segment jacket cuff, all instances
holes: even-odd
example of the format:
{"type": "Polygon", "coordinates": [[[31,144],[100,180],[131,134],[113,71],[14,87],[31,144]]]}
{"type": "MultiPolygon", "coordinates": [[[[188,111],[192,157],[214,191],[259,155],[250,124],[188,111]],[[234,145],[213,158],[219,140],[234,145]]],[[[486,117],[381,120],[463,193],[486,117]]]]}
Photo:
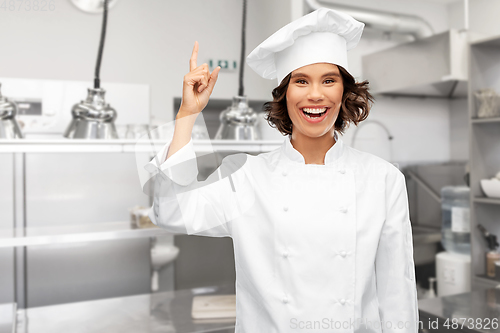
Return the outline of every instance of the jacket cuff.
{"type": "Polygon", "coordinates": [[[166,160],[165,161],[171,142],[166,144],[149,163],[148,163],[143,167],[154,176],[159,173],[159,169],[170,179],[175,183],[182,186],[187,186],[197,179],[198,169],[196,159],[196,155],[193,142],[191,137],[189,142],[166,160]]]}

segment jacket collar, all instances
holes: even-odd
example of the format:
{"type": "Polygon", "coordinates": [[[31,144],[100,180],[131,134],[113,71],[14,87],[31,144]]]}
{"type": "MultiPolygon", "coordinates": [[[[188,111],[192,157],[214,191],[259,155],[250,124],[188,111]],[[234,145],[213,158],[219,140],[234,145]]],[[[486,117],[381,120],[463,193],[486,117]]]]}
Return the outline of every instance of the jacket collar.
{"type": "MultiPolygon", "coordinates": [[[[291,134],[288,134],[283,143],[281,149],[283,157],[284,156],[293,162],[305,165],[305,160],[301,153],[294,148],[291,143],[291,134]]],[[[334,163],[342,154],[344,150],[344,145],[342,140],[335,130],[334,137],[336,142],[327,152],[325,156],[325,165],[330,165],[334,163]]]]}

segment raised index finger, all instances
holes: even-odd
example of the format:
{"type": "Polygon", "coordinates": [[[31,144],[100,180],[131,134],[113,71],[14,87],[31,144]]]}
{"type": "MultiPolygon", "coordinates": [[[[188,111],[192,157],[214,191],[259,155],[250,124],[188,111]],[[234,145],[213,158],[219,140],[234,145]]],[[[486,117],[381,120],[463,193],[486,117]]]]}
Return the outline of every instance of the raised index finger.
{"type": "Polygon", "coordinates": [[[198,43],[196,40],[195,43],[190,60],[190,71],[192,71],[197,68],[197,63],[198,47],[198,43]]]}

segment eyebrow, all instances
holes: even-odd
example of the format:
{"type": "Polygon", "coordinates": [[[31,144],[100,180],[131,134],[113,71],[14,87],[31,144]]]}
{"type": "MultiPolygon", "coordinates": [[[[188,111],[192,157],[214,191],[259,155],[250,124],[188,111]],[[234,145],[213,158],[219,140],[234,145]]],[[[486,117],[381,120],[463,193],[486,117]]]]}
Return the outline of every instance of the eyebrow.
{"type": "MultiPolygon", "coordinates": [[[[340,78],[341,78],[340,74],[339,74],[335,72],[330,72],[323,75],[322,74],[322,78],[325,77],[330,76],[334,76],[340,78]]],[[[308,78],[308,75],[299,72],[292,75],[291,78],[304,77],[308,78]]]]}

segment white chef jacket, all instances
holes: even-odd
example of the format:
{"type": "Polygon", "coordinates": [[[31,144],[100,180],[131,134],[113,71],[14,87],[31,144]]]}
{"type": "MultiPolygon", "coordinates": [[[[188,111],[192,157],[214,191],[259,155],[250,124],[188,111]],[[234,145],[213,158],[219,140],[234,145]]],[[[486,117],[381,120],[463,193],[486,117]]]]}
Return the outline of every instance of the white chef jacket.
{"type": "MultiPolygon", "coordinates": [[[[418,333],[418,311],[411,227],[404,175],[392,164],[374,155],[346,146],[336,133],[336,142],[326,153],[324,165],[306,164],[302,155],[292,146],[288,135],[280,148],[256,156],[245,154],[232,154],[223,159],[222,164],[206,181],[219,175],[220,180],[177,195],[177,204],[172,204],[172,199],[156,195],[149,216],[153,223],[172,232],[232,238],[234,243],[236,275],[236,333],[309,332],[395,332],[418,333]],[[222,178],[221,169],[230,170],[234,166],[232,176],[222,178]],[[241,168],[235,167],[243,156],[247,159],[241,168]]],[[[191,141],[160,165],[178,189],[194,184],[200,184],[197,179],[196,155],[191,141]],[[172,172],[172,167],[184,163],[180,170],[172,172]]],[[[169,147],[168,142],[156,156],[163,162],[169,147]]],[[[144,167],[151,172],[157,168],[154,159],[144,167]]]]}

